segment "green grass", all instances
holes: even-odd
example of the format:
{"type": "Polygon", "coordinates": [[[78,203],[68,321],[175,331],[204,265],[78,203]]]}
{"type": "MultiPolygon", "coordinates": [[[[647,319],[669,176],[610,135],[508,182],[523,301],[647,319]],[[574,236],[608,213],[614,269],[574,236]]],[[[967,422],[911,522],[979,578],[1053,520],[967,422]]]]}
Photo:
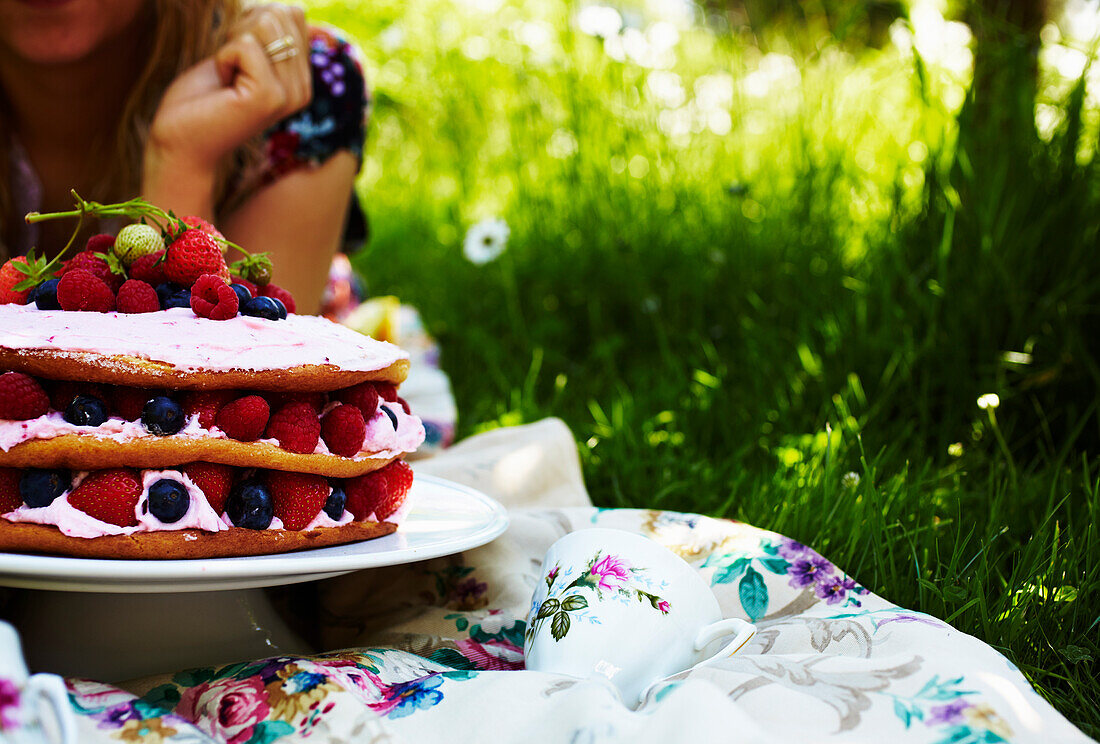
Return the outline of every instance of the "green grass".
{"type": "Polygon", "coordinates": [[[576,437],[595,503],[692,511],[738,519],[806,541],[889,601],[938,616],[1003,651],[1062,713],[1092,736],[1100,736],[1100,553],[1096,402],[1100,208],[1095,161],[1097,115],[1080,86],[1044,71],[1041,101],[1064,117],[1041,138],[979,129],[960,108],[967,79],[893,48],[853,50],[807,29],[780,28],[763,40],[687,26],[671,48],[680,88],[575,29],[567,2],[506,2],[493,13],[443,0],[315,4],[312,15],[343,27],[364,47],[377,97],[368,160],[360,185],[375,233],[367,252],[356,259],[374,294],[395,294],[418,308],[441,347],[460,407],[460,435],[555,415],[566,420],[576,437]],[[487,216],[504,217],[512,228],[508,249],[498,261],[478,267],[462,258],[461,240],[470,225],[487,216]],[[977,398],[994,391],[1001,406],[980,410],[977,398]]]}

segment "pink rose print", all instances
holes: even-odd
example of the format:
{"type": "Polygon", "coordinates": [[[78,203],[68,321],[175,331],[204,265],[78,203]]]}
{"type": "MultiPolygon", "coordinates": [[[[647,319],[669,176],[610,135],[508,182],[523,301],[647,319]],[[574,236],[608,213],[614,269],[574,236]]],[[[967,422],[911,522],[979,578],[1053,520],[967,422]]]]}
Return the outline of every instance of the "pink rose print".
{"type": "Polygon", "coordinates": [[[670,607],[669,601],[662,600],[657,603],[657,609],[661,611],[664,614],[668,614],[670,607]]]}
{"type": "Polygon", "coordinates": [[[614,591],[619,589],[626,584],[630,576],[630,568],[626,561],[611,554],[603,558],[594,565],[590,571],[591,574],[599,579],[598,588],[614,591]]]}
{"type": "Polygon", "coordinates": [[[20,691],[14,682],[5,678],[0,678],[0,731],[14,729],[18,724],[17,713],[20,701],[20,691]]]}
{"type": "Polygon", "coordinates": [[[266,701],[267,693],[260,677],[251,677],[244,680],[224,679],[204,683],[188,689],[184,692],[177,707],[178,714],[194,723],[215,739],[225,741],[229,744],[242,744],[252,737],[255,726],[266,719],[270,709],[266,701]]]}

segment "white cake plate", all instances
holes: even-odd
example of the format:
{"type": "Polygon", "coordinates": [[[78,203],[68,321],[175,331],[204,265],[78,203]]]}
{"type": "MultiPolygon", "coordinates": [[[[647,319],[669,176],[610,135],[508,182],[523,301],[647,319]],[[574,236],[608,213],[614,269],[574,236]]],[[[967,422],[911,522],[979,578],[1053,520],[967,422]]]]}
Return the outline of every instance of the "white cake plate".
{"type": "Polygon", "coordinates": [[[507,513],[498,502],[471,488],[431,476],[417,474],[409,496],[411,509],[399,530],[391,535],[360,543],[271,556],[189,560],[153,561],[100,560],[0,553],[0,585],[32,590],[20,596],[18,617],[12,618],[21,633],[28,664],[33,670],[115,681],[186,668],[284,654],[305,654],[313,651],[283,623],[260,588],[322,579],[362,569],[403,564],[458,553],[490,542],[508,527],[507,513]]]}

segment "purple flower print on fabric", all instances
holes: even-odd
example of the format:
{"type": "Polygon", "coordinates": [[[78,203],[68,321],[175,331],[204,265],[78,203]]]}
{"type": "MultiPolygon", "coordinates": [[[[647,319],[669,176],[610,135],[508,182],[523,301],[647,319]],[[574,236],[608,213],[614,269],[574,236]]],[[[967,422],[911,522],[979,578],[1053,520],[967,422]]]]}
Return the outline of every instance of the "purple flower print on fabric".
{"type": "Polygon", "coordinates": [[[852,591],[856,588],[856,584],[854,580],[841,576],[830,576],[819,582],[816,587],[815,592],[817,597],[826,600],[827,604],[832,605],[837,604],[847,599],[848,593],[852,591]]]}
{"type": "Polygon", "coordinates": [[[827,575],[834,573],[834,566],[822,556],[812,553],[792,562],[788,572],[790,578],[789,585],[796,588],[806,588],[826,580],[827,575]]]}
{"type": "Polygon", "coordinates": [[[965,720],[964,711],[971,707],[971,703],[965,700],[958,700],[943,705],[930,707],[925,723],[928,726],[941,725],[945,724],[954,725],[962,724],[965,720]]]}

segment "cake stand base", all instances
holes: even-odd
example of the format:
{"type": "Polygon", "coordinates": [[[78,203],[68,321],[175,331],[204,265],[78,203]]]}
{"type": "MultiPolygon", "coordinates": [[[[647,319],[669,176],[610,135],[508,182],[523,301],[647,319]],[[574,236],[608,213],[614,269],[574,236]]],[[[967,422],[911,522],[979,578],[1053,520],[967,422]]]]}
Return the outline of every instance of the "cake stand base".
{"type": "Polygon", "coordinates": [[[151,594],[98,593],[26,590],[20,600],[20,611],[13,621],[22,637],[26,662],[32,671],[116,682],[186,669],[282,655],[306,655],[313,650],[284,623],[261,588],[223,591],[151,594]]]}

